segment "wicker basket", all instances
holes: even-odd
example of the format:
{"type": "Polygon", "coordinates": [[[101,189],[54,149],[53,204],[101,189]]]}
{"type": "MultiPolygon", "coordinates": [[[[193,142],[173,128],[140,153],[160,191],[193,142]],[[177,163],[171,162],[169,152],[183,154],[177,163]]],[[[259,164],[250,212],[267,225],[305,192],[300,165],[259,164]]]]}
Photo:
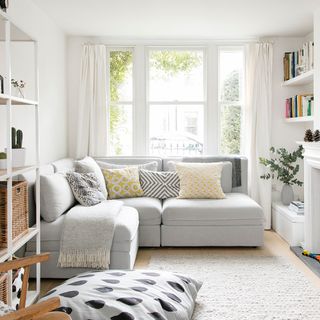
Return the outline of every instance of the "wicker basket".
{"type": "MultiPolygon", "coordinates": [[[[28,216],[28,186],[26,181],[13,181],[12,184],[12,237],[14,241],[28,232],[29,225],[28,216]]],[[[0,240],[0,248],[7,248],[8,238],[8,230],[7,226],[8,222],[7,207],[7,182],[0,182],[0,233],[1,231],[0,240]]]]}
{"type": "Polygon", "coordinates": [[[5,273],[1,274],[0,275],[0,301],[3,301],[6,305],[8,302],[8,275],[5,273]]]}

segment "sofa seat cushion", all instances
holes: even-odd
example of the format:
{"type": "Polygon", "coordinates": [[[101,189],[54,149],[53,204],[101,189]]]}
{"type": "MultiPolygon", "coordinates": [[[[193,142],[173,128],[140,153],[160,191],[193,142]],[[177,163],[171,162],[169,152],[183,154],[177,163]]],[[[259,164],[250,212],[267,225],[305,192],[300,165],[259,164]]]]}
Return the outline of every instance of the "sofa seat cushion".
{"type": "MultiPolygon", "coordinates": [[[[123,206],[117,218],[116,222],[113,242],[111,251],[130,251],[130,243],[135,237],[138,231],[139,222],[139,218],[137,210],[131,207],[123,206]]],[[[41,251],[60,251],[60,242],[64,221],[66,215],[63,215],[53,222],[49,223],[42,220],[40,228],[41,228],[41,251]]],[[[27,251],[34,252],[36,248],[36,243],[34,239],[29,241],[27,245],[27,251]]],[[[88,210],[92,209],[95,207],[88,207],[88,210]]]]}
{"type": "Polygon", "coordinates": [[[139,224],[142,225],[159,225],[161,224],[162,202],[161,200],[154,198],[143,197],[139,197],[137,198],[129,198],[121,199],[122,202],[127,206],[135,208],[139,213],[139,224]]]}
{"type": "Polygon", "coordinates": [[[247,195],[239,193],[227,193],[225,199],[177,199],[173,198],[164,200],[163,207],[162,222],[164,225],[193,226],[213,226],[220,225],[224,226],[229,225],[263,225],[263,215],[262,208],[253,200],[247,195]]]}

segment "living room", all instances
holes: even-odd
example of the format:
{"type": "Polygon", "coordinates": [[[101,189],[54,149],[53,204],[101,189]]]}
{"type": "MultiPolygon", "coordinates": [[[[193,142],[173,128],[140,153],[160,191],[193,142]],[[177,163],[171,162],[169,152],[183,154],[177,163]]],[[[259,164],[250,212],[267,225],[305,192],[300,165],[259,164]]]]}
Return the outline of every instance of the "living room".
{"type": "Polygon", "coordinates": [[[280,319],[319,319],[320,285],[320,201],[320,110],[317,106],[320,96],[320,5],[317,0],[256,1],[252,0],[148,1],[0,0],[0,231],[0,317],[4,319],[111,319],[115,320],[152,319],[280,319]]]}

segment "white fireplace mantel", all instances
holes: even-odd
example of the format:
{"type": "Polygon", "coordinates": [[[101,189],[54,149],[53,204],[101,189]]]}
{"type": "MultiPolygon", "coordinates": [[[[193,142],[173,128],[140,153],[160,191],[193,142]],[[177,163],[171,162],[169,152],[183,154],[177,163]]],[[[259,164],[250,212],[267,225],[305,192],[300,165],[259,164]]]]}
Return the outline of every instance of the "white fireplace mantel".
{"type": "Polygon", "coordinates": [[[304,190],[305,212],[305,222],[304,226],[305,230],[305,238],[304,249],[308,250],[314,253],[320,253],[320,142],[298,142],[298,144],[302,145],[304,149],[304,190]]]}

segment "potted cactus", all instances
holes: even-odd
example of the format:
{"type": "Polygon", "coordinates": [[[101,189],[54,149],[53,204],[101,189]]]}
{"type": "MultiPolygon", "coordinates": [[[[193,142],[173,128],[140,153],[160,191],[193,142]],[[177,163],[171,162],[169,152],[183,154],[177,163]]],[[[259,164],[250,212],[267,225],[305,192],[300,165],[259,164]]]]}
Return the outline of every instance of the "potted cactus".
{"type": "Polygon", "coordinates": [[[12,127],[11,130],[12,151],[12,166],[15,167],[21,167],[25,166],[26,154],[26,149],[22,147],[23,141],[23,134],[22,130],[16,130],[16,128],[12,127]]]}
{"type": "Polygon", "coordinates": [[[6,169],[7,167],[7,157],[5,152],[0,152],[0,169],[6,169]]]}

